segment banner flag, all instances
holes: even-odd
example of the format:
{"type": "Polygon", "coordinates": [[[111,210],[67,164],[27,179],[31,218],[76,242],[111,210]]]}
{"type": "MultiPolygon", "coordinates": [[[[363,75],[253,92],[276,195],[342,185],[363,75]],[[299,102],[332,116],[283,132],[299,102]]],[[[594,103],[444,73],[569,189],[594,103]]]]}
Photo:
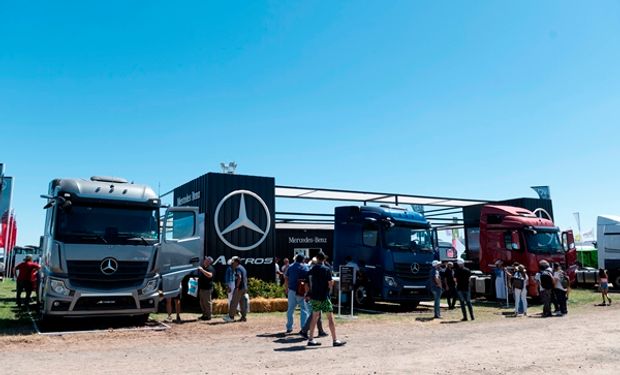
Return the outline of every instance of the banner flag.
{"type": "Polygon", "coordinates": [[[550,190],[549,186],[532,186],[531,188],[536,191],[539,196],[540,199],[551,199],[550,194],[550,190]]]}

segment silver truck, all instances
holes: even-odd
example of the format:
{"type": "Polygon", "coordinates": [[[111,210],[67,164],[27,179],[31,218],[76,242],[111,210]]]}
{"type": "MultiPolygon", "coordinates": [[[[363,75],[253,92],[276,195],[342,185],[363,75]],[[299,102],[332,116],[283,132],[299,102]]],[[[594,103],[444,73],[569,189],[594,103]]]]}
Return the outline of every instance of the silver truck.
{"type": "Polygon", "coordinates": [[[156,311],[161,298],[177,295],[181,290],[181,282],[186,275],[195,270],[203,254],[204,248],[199,229],[197,208],[185,207],[167,208],[163,217],[160,216],[161,202],[153,190],[148,186],[131,183],[124,179],[111,177],[91,177],[91,180],[77,179],[55,179],[50,183],[48,194],[41,197],[47,199],[45,227],[42,242],[42,265],[39,289],[39,300],[43,319],[57,317],[110,316],[132,316],[140,320],[146,320],[149,314],[156,311]]]}

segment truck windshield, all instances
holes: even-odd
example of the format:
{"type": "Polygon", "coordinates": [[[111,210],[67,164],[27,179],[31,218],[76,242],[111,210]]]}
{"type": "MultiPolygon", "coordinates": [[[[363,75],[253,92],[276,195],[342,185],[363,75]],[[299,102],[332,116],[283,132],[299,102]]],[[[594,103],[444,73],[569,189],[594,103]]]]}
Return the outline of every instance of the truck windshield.
{"type": "Polygon", "coordinates": [[[528,247],[528,250],[532,253],[544,254],[548,254],[563,253],[563,248],[561,243],[557,232],[548,232],[540,231],[535,233],[531,232],[526,232],[525,235],[528,247]]]}
{"type": "Polygon", "coordinates": [[[125,244],[151,246],[158,241],[158,210],[153,208],[141,207],[82,205],[74,204],[67,208],[57,210],[55,236],[57,240],[69,243],[125,244]]]}
{"type": "Polygon", "coordinates": [[[407,251],[433,251],[431,231],[425,228],[413,228],[397,225],[386,230],[385,235],[385,243],[388,248],[393,249],[407,251]]]}

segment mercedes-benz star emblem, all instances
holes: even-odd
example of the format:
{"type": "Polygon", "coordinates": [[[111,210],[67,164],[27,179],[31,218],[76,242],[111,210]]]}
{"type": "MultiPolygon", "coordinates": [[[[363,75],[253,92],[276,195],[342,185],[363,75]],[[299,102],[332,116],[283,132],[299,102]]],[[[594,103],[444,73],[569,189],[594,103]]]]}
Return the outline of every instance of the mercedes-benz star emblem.
{"type": "Polygon", "coordinates": [[[106,275],[110,275],[115,273],[118,269],[118,262],[113,258],[106,258],[101,262],[100,266],[101,272],[106,275]]]}
{"type": "Polygon", "coordinates": [[[411,266],[411,271],[413,274],[417,274],[420,270],[420,265],[417,263],[413,263],[411,266]]]}
{"type": "Polygon", "coordinates": [[[240,251],[246,251],[251,250],[259,246],[267,238],[271,224],[271,218],[269,210],[266,204],[262,198],[254,192],[247,190],[237,190],[230,193],[223,198],[217,206],[214,215],[214,221],[216,233],[222,242],[231,248],[240,251]],[[240,195],[240,201],[237,219],[222,230],[220,229],[219,220],[220,211],[224,203],[235,195],[240,195]],[[260,239],[253,244],[246,246],[238,246],[227,240],[224,235],[243,228],[246,228],[262,235],[260,239]],[[263,209],[266,216],[266,226],[263,230],[253,221],[247,216],[245,197],[246,195],[250,196],[257,200],[263,209]]]}

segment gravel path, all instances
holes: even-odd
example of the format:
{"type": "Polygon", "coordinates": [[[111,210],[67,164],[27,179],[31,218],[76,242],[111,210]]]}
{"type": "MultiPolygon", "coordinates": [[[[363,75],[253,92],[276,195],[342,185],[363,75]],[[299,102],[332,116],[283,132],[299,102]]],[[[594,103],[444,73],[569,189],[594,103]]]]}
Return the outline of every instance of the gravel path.
{"type": "Polygon", "coordinates": [[[283,336],[283,315],[250,315],[248,323],[222,324],[218,318],[208,322],[193,322],[177,325],[165,332],[107,332],[59,337],[27,336],[0,336],[0,366],[11,374],[60,373],[71,374],[113,374],[130,373],[153,374],[271,374],[275,373],[344,374],[479,374],[542,374],[546,373],[579,374],[617,374],[620,367],[620,308],[614,306],[585,308],[561,318],[505,318],[500,315],[484,321],[462,323],[455,320],[429,321],[419,318],[420,314],[400,314],[391,316],[369,317],[338,323],[337,327],[340,338],[349,341],[344,348],[332,348],[330,338],[322,338],[323,346],[318,348],[306,348],[304,340],[295,335],[283,336]]]}

